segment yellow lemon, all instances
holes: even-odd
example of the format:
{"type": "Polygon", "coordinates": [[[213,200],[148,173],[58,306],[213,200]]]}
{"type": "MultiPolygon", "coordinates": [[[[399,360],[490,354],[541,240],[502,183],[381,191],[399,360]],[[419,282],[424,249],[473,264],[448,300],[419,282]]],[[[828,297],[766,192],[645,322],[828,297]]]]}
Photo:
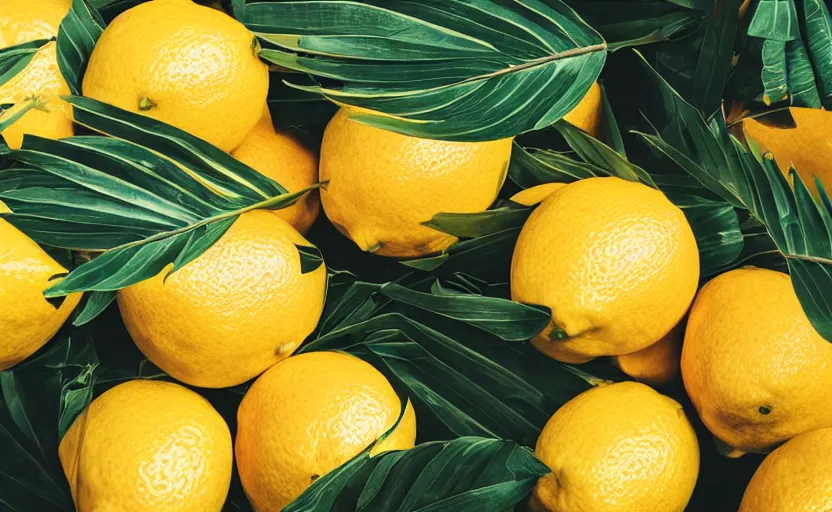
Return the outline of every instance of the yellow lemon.
{"type": "Polygon", "coordinates": [[[699,465],[699,450],[696,435],[681,406],[673,400],[640,383],[624,382],[591,389],[579,395],[560,408],[547,423],[540,435],[535,451],[536,456],[551,468],[552,473],[542,478],[534,489],[531,504],[532,510],[558,512],[642,512],[647,511],[682,512],[688,504],[698,477],[699,465]]]}
{"type": "Polygon", "coordinates": [[[603,111],[602,92],[599,84],[595,82],[578,104],[567,114],[562,119],[588,133],[596,138],[600,138],[603,134],[603,111]]]}
{"type": "Polygon", "coordinates": [[[243,25],[222,12],[185,0],[152,0],[127,10],[114,19],[102,34],[93,51],[83,81],[83,94],[129,111],[141,113],[170,124],[201,138],[226,151],[232,151],[259,120],[268,90],[268,67],[259,60],[256,39],[243,25]]]}
{"type": "Polygon", "coordinates": [[[514,251],[511,269],[511,291],[513,299],[521,302],[545,305],[551,309],[553,324],[533,340],[535,347],[552,358],[567,362],[584,362],[598,356],[627,354],[643,349],[665,336],[684,316],[695,294],[699,277],[699,257],[695,238],[683,213],[660,192],[644,185],[610,177],[585,179],[568,185],[547,198],[531,215],[522,229],[514,251]]]}
{"type": "Polygon", "coordinates": [[[817,194],[815,176],[819,179],[827,193],[832,194],[832,139],[826,135],[832,131],[832,112],[818,109],[791,107],[790,111],[796,124],[796,128],[778,128],[768,126],[752,118],[742,120],[742,128],[746,137],[755,141],[760,145],[762,150],[771,152],[782,172],[788,173],[790,166],[794,167],[809,190],[817,194]]]}
{"type": "Polygon", "coordinates": [[[59,456],[78,512],[110,511],[135,512],[155,511],[160,512],[221,512],[230,486],[233,456],[231,436],[227,424],[206,399],[179,385],[166,382],[135,380],[118,385],[96,398],[74,422],[60,443],[59,456]]]}
{"type": "MultiPolygon", "coordinates": [[[[312,352],[291,357],[277,364],[256,380],[243,399],[238,410],[238,429],[235,448],[237,464],[243,486],[255,512],[279,511],[296,498],[314,481],[358,454],[393,426],[401,413],[402,405],[396,393],[384,376],[368,363],[348,354],[333,352],[312,352]]],[[[412,448],[415,442],[416,418],[410,403],[395,430],[381,443],[375,447],[373,453],[412,448]]]]}
{"type": "Polygon", "coordinates": [[[4,0],[0,5],[0,49],[15,45],[40,39],[49,39],[57,36],[59,26],[62,20],[68,12],[72,4],[72,0],[40,0],[34,3],[24,0],[4,0]]]}
{"type": "Polygon", "coordinates": [[[523,190],[513,195],[510,199],[513,202],[526,206],[534,206],[540,203],[551,195],[567,186],[565,183],[546,183],[523,190]]]}
{"type": "Polygon", "coordinates": [[[680,362],[682,342],[684,332],[683,325],[681,322],[659,341],[639,351],[615,357],[615,364],[625,373],[635,379],[653,386],[662,386],[673,380],[680,372],[680,362]]]}
{"type": "Polygon", "coordinates": [[[818,512],[832,510],[832,460],[829,456],[832,451],[832,429],[826,428],[798,435],[768,455],[758,468],[745,491],[739,512],[818,512]]]}
{"type": "Polygon", "coordinates": [[[240,216],[219,241],[188,265],[166,278],[169,268],[153,278],[121,290],[118,295],[118,304],[126,326],[136,344],[149,359],[172,376],[191,385],[207,387],[227,387],[250,380],[278,361],[290,355],[315,328],[322,312],[326,283],[325,265],[303,275],[297,245],[311,245],[295,229],[271,211],[253,211],[240,216]]]}
{"type": "MultiPolygon", "coordinates": [[[[275,131],[268,108],[266,108],[260,120],[231,155],[261,173],[279,183],[290,192],[296,192],[317,183],[318,175],[318,156],[289,133],[275,131]]],[[[317,191],[311,191],[291,207],[274,212],[302,233],[306,233],[315,221],[320,211],[320,201],[317,191]]]]}
{"type": "Polygon", "coordinates": [[[68,273],[66,269],[56,262],[31,239],[4,220],[0,219],[0,334],[0,371],[11,367],[33,354],[54,336],[80,301],[81,294],[72,294],[64,298],[57,308],[44,298],[43,291],[53,285],[52,277],[68,273]]]}
{"type": "MultiPolygon", "coordinates": [[[[57,96],[70,94],[70,90],[57,65],[56,42],[50,42],[39,49],[25,69],[0,87],[0,104],[23,104],[27,98],[38,97],[40,109],[32,109],[0,133],[11,149],[17,149],[21,146],[24,133],[55,139],[73,135],[70,107],[57,96]]],[[[71,7],[71,0],[45,0],[33,3],[25,0],[3,0],[0,10],[0,49],[31,41],[56,37],[60,23],[71,7]]],[[[15,112],[10,110],[0,114],[0,123],[15,112]]]]}
{"type": "Polygon", "coordinates": [[[363,250],[386,256],[415,257],[443,251],[457,240],[453,237],[420,224],[440,213],[472,213],[486,210],[494,201],[506,177],[512,146],[512,139],[477,143],[430,140],[407,136],[365,125],[351,119],[348,111],[342,108],[327,125],[321,150],[320,181],[330,181],[320,196],[328,217],[337,228],[348,236],[363,250]]]}
{"type": "Polygon", "coordinates": [[[731,271],[714,278],[702,288],[692,306],[683,344],[681,370],[685,387],[703,422],[714,435],[728,445],[741,452],[767,452],[780,443],[802,432],[832,425],[832,371],[832,346],[815,331],[801,307],[788,275],[780,272],[750,267],[731,271]]]}

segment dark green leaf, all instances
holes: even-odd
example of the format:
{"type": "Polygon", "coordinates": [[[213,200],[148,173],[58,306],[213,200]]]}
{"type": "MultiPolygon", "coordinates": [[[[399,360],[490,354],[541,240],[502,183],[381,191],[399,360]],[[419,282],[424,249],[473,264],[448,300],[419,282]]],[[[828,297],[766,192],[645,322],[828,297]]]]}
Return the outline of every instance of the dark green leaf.
{"type": "Polygon", "coordinates": [[[627,158],[626,150],[617,121],[608,98],[605,85],[601,84],[602,96],[603,115],[604,121],[603,132],[608,140],[611,148],[621,155],[622,157],[627,158]]]}
{"type": "Polygon", "coordinates": [[[568,4],[574,9],[594,28],[599,31],[607,42],[611,51],[625,47],[664,41],[680,34],[700,23],[705,14],[713,8],[708,1],[679,2],[646,0],[620,0],[612,2],[601,0],[567,0],[568,4]]]}
{"type": "Polygon", "coordinates": [[[320,267],[324,262],[323,257],[320,251],[317,247],[296,245],[300,256],[302,273],[305,274],[313,271],[320,267]]]}
{"type": "Polygon", "coordinates": [[[355,115],[360,122],[406,134],[435,139],[474,141],[501,139],[546,126],[561,118],[579,102],[599,73],[606,57],[604,40],[560,0],[543,3],[533,0],[520,0],[510,3],[486,0],[473,4],[459,0],[430,0],[416,3],[404,0],[349,2],[341,0],[324,0],[313,2],[256,2],[246,6],[243,22],[273,47],[264,49],[260,55],[277,65],[312,76],[318,83],[312,87],[293,80],[290,84],[307,91],[322,94],[339,103],[387,114],[378,116],[366,110],[355,115]]]}
{"type": "Polygon", "coordinates": [[[770,39],[766,39],[763,43],[762,53],[763,67],[761,74],[761,79],[764,89],[764,101],[768,104],[777,103],[786,99],[789,93],[788,84],[788,75],[786,53],[786,42],[770,39]]]}
{"type": "Polygon", "coordinates": [[[482,435],[515,440],[529,446],[533,445],[543,425],[558,407],[589,387],[587,382],[553,359],[542,357],[530,344],[506,342],[475,327],[402,305],[405,314],[396,312],[372,315],[367,319],[353,323],[343,322],[341,326],[302,346],[298,352],[329,350],[346,350],[375,364],[393,382],[404,386],[415,405],[420,424],[420,432],[432,432],[432,439],[447,439],[464,435],[482,435]]]}
{"type": "Polygon", "coordinates": [[[565,122],[558,122],[555,127],[567,141],[570,146],[584,161],[606,170],[608,174],[630,181],[641,182],[650,186],[656,186],[650,175],[638,166],[630,162],[623,156],[605,144],[586,133],[565,122]]]}
{"type": "Polygon", "coordinates": [[[805,36],[806,46],[814,68],[815,76],[821,95],[822,104],[827,109],[832,109],[832,17],[825,2],[820,0],[799,0],[802,15],[802,29],[805,36]]]}
{"type": "Polygon", "coordinates": [[[74,326],[79,327],[90,322],[99,316],[116,298],[116,292],[112,291],[106,291],[104,292],[93,292],[87,295],[85,302],[79,313],[72,322],[74,326]]]}
{"type": "Polygon", "coordinates": [[[700,255],[701,276],[705,278],[714,275],[731,267],[738,259],[744,246],[744,238],[739,226],[739,222],[735,209],[730,204],[720,203],[700,202],[697,204],[679,205],[685,214],[695,235],[700,255]]]}
{"type": "Polygon", "coordinates": [[[424,443],[410,450],[384,453],[371,458],[368,450],[317,481],[284,511],[291,512],[318,510],[393,511],[397,512],[454,510],[459,512],[509,509],[528,494],[539,478],[549,473],[549,468],[535,458],[530,450],[508,441],[475,437],[463,437],[452,441],[424,443]]]}
{"type": "Polygon", "coordinates": [[[434,271],[441,267],[444,274],[462,271],[475,273],[482,267],[491,269],[495,266],[503,266],[507,269],[520,228],[514,228],[477,238],[456,243],[439,256],[404,261],[400,263],[409,267],[425,271],[434,271]]]}
{"type": "Polygon", "coordinates": [[[13,78],[29,64],[34,56],[41,47],[50,41],[46,39],[41,39],[20,44],[0,49],[0,87],[13,78]]]}
{"type": "Polygon", "coordinates": [[[268,104],[273,114],[274,126],[279,129],[300,127],[327,122],[339,107],[321,94],[304,91],[287,85],[284,80],[301,80],[297,73],[271,73],[268,97],[268,104]]]}
{"type": "Polygon", "coordinates": [[[57,40],[57,54],[58,66],[73,94],[78,95],[82,93],[81,83],[88,60],[97,41],[104,29],[105,23],[96,9],[86,0],[72,0],[72,6],[69,12],[60,24],[57,40]]]}
{"type": "Polygon", "coordinates": [[[804,45],[800,38],[786,43],[786,64],[788,72],[788,89],[791,96],[791,105],[800,107],[815,108],[821,108],[821,102],[816,84],[811,61],[804,45]]]}
{"type": "Polygon", "coordinates": [[[590,163],[582,162],[572,158],[567,154],[550,150],[533,148],[525,148],[515,142],[513,148],[508,178],[522,188],[529,188],[543,183],[560,182],[571,182],[595,176],[608,176],[609,174],[604,168],[596,166],[590,163]]]}
{"type": "Polygon", "coordinates": [[[49,512],[65,512],[73,509],[72,499],[58,459],[58,442],[68,426],[92,398],[92,373],[98,363],[91,341],[88,337],[74,331],[60,334],[44,351],[10,370],[0,373],[0,451],[3,455],[0,459],[0,504],[15,512],[35,510],[49,512]]]}
{"type": "Polygon", "coordinates": [[[459,213],[438,213],[429,221],[421,223],[426,226],[460,238],[476,238],[512,228],[521,227],[530,214],[531,209],[511,204],[483,212],[463,214],[459,213]]]}
{"type": "Polygon", "coordinates": [[[548,325],[551,319],[551,311],[545,307],[522,304],[505,299],[451,291],[442,287],[439,283],[435,281],[430,294],[414,291],[394,283],[388,283],[380,288],[381,294],[397,301],[475,326],[508,341],[526,341],[538,334],[548,325]]]}
{"type": "Polygon", "coordinates": [[[745,210],[766,229],[769,236],[787,261],[796,293],[809,319],[817,331],[828,340],[832,342],[832,273],[832,212],[810,194],[796,172],[791,172],[794,190],[773,159],[760,156],[760,152],[751,140],[752,149],[747,150],[728,134],[723,118],[717,115],[708,124],[690,105],[683,102],[657,74],[652,74],[658,83],[668,91],[667,97],[676,97],[677,101],[667,103],[682,120],[677,140],[689,142],[681,144],[667,141],[658,136],[640,134],[643,140],[665,155],[711,190],[719,194],[735,207],[745,210]]]}

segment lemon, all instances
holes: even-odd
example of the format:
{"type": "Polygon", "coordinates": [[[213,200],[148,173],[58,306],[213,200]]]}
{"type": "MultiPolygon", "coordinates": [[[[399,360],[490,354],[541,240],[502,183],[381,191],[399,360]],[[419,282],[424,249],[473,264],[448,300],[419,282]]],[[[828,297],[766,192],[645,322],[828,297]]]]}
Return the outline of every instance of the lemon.
{"type": "Polygon", "coordinates": [[[330,181],[320,195],[326,215],[338,229],[347,235],[363,250],[386,256],[415,257],[442,251],[454,243],[457,238],[421,225],[439,213],[472,213],[486,210],[494,201],[506,177],[512,146],[512,139],[487,142],[451,142],[416,138],[368,126],[350,119],[349,111],[341,109],[328,124],[322,144],[320,166],[320,182],[330,181]]]}
{"type": "Polygon", "coordinates": [[[756,471],[745,491],[739,512],[818,512],[832,510],[832,460],[828,455],[832,450],[832,429],[826,428],[798,435],[768,455],[756,471]]]}
{"type": "MultiPolygon", "coordinates": [[[[26,68],[0,87],[0,104],[23,104],[25,100],[37,96],[41,109],[32,109],[0,133],[12,149],[20,148],[24,134],[30,134],[55,139],[73,135],[70,107],[58,96],[70,94],[70,90],[59,69],[57,62],[56,42],[49,42],[38,50],[26,68]]],[[[0,6],[0,49],[15,45],[40,39],[56,38],[60,23],[71,7],[71,0],[44,0],[33,3],[25,0],[4,0],[0,6]]],[[[13,112],[8,111],[0,114],[0,123],[11,116],[13,112]]]]}
{"type": "MultiPolygon", "coordinates": [[[[260,120],[231,155],[261,173],[279,183],[290,192],[296,192],[317,183],[318,175],[318,159],[316,154],[302,144],[293,136],[287,133],[275,131],[269,111],[266,107],[260,120]]],[[[313,190],[290,207],[274,212],[302,233],[306,233],[315,221],[320,211],[320,202],[318,192],[313,190]]]]}
{"type": "Polygon", "coordinates": [[[691,309],[682,349],[681,370],[685,387],[703,422],[715,436],[736,450],[735,456],[745,452],[767,452],[780,443],[802,432],[832,425],[832,410],[827,405],[832,402],[832,346],[816,332],[803,311],[787,274],[771,270],[749,267],[731,271],[714,278],[701,289],[691,309]]]}
{"type": "Polygon", "coordinates": [[[577,105],[567,114],[562,119],[588,133],[596,138],[600,138],[603,134],[603,113],[602,92],[599,84],[595,82],[577,105]]]}
{"type": "MultiPolygon", "coordinates": [[[[351,355],[334,352],[313,352],[290,357],[277,364],[257,379],[245,396],[238,410],[238,429],[236,441],[236,458],[242,484],[256,512],[279,511],[296,498],[316,480],[358,454],[393,426],[401,413],[402,405],[396,393],[384,376],[369,364],[351,355]]],[[[416,434],[416,418],[410,403],[395,430],[381,443],[374,448],[373,454],[389,450],[413,448],[416,434]]]]}
{"type": "Polygon", "coordinates": [[[78,512],[108,511],[139,512],[149,511],[164,512],[221,512],[230,486],[233,457],[231,435],[224,420],[205,399],[192,391],[173,383],[136,380],[118,385],[96,398],[74,422],[60,443],[59,454],[78,512]]]}
{"type": "Polygon", "coordinates": [[[797,128],[780,128],[768,126],[752,118],[742,120],[742,128],[746,137],[755,141],[760,145],[762,150],[771,152],[780,169],[788,175],[789,168],[793,166],[809,190],[817,195],[817,187],[815,183],[815,177],[819,178],[827,193],[832,194],[832,140],[826,134],[832,131],[832,112],[816,109],[796,107],[790,107],[790,111],[797,128]]]}
{"type": "Polygon", "coordinates": [[[169,268],[153,278],[121,290],[118,295],[118,304],[126,326],[137,346],[151,361],[175,378],[191,385],[216,388],[236,385],[253,378],[278,361],[290,355],[315,328],[322,312],[326,283],[326,270],[324,265],[303,275],[297,245],[310,245],[295,229],[271,211],[252,211],[239,217],[228,231],[214,245],[188,265],[166,278],[169,268]]]}
{"type": "Polygon", "coordinates": [[[226,151],[232,151],[259,120],[268,90],[268,67],[258,59],[256,38],[243,25],[222,12],[184,0],[152,0],[125,11],[111,22],[100,37],[92,53],[83,80],[83,95],[130,111],[144,114],[182,129],[226,151]]]}
{"type": "Polygon", "coordinates": [[[683,324],[680,323],[659,341],[639,351],[615,357],[615,364],[625,373],[635,379],[653,386],[661,386],[667,384],[679,375],[682,341],[684,333],[683,324]]]}
{"type": "Polygon", "coordinates": [[[696,435],[681,406],[673,400],[640,383],[624,382],[591,389],[570,400],[553,415],[540,434],[535,451],[536,456],[552,469],[552,473],[540,479],[533,492],[531,503],[532,510],[558,512],[584,511],[589,512],[641,512],[645,511],[682,512],[688,504],[698,477],[699,465],[699,450],[696,435]]]}
{"type": "Polygon", "coordinates": [[[64,298],[57,308],[43,297],[43,291],[56,283],[53,278],[67,273],[66,269],[56,262],[32,240],[6,221],[0,218],[0,334],[0,371],[11,367],[33,354],[54,336],[80,301],[81,294],[72,294],[64,298]]]}
{"type": "Polygon", "coordinates": [[[568,185],[547,198],[531,215],[521,230],[513,255],[511,270],[511,291],[513,300],[544,305],[552,310],[552,326],[533,340],[535,347],[552,358],[567,362],[583,362],[599,356],[628,354],[643,349],[665,336],[684,316],[695,294],[699,277],[699,257],[695,238],[683,213],[660,192],[641,184],[611,177],[586,179],[568,185]],[[565,334],[555,340],[553,326],[565,334]]]}

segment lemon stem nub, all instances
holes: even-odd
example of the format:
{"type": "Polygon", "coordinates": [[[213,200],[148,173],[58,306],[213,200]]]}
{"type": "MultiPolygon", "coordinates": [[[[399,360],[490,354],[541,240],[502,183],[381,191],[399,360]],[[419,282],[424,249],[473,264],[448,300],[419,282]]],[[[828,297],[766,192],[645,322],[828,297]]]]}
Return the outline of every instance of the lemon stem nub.
{"type": "Polygon", "coordinates": [[[382,244],[381,243],[377,243],[371,246],[366,249],[366,252],[373,253],[377,252],[382,246],[382,244]]]}
{"type": "Polygon", "coordinates": [[[138,104],[139,111],[147,111],[157,106],[158,105],[149,98],[145,96],[141,98],[138,104]]]}

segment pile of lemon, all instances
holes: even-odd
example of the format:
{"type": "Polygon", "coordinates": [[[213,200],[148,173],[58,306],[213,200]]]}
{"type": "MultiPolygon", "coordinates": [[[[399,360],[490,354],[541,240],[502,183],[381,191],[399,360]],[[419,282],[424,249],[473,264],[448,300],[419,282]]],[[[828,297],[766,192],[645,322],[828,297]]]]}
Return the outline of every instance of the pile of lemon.
{"type": "MultiPolygon", "coordinates": [[[[293,192],[324,180],[328,186],[281,211],[252,211],[241,216],[216,244],[185,268],[165,279],[166,273],[119,291],[117,306],[138,349],[167,374],[190,387],[223,388],[254,380],[240,405],[235,441],[222,417],[197,392],[171,382],[137,380],[120,384],[95,399],[72,425],[60,444],[60,458],[79,511],[220,511],[224,505],[235,463],[254,510],[279,511],[317,480],[377,441],[372,454],[414,447],[417,417],[378,370],[356,357],[334,351],[292,355],[318,325],[326,292],[326,268],[303,274],[297,248],[322,208],[331,223],[363,250],[390,257],[415,257],[445,251],[457,239],[421,224],[441,212],[473,213],[487,210],[504,184],[512,149],[512,139],[475,143],[423,140],[358,124],[344,108],[329,122],[319,154],[288,133],[275,130],[266,102],[270,71],[257,55],[254,36],[241,24],[220,11],[184,0],[152,0],[124,12],[107,27],[94,49],[83,80],[83,95],[172,124],[217,146],[293,192]]],[[[786,273],[747,267],[721,274],[701,287],[697,243],[684,214],[656,189],[616,178],[590,178],[570,184],[550,184],[520,192],[513,201],[535,207],[514,248],[510,282],[512,299],[550,307],[551,324],[531,341],[542,354],[572,365],[607,356],[634,379],[659,387],[679,374],[700,418],[730,455],[771,452],[749,485],[741,509],[747,512],[832,510],[832,476],[832,406],[832,347],[810,326],[786,273]]],[[[539,481],[528,504],[532,510],[568,511],[684,511],[699,473],[699,442],[681,405],[641,382],[598,385],[556,411],[541,433],[534,453],[553,470],[539,481]]],[[[54,335],[80,301],[76,293],[55,308],[41,293],[66,271],[13,225],[0,219],[0,370],[8,369],[32,355],[54,335]]],[[[27,68],[0,88],[0,105],[38,96],[40,104],[1,133],[9,147],[19,148],[24,134],[58,139],[73,135],[72,110],[59,96],[70,93],[57,65],[55,41],[41,47],[27,68]]],[[[1,0],[0,48],[55,35],[71,0],[1,0]]],[[[818,159],[830,151],[797,151],[814,127],[830,126],[830,113],[814,111],[795,116],[804,130],[785,135],[751,121],[747,130],[783,160],[818,159]]],[[[596,84],[566,120],[592,134],[601,132],[600,91],[596,84]]]]}

